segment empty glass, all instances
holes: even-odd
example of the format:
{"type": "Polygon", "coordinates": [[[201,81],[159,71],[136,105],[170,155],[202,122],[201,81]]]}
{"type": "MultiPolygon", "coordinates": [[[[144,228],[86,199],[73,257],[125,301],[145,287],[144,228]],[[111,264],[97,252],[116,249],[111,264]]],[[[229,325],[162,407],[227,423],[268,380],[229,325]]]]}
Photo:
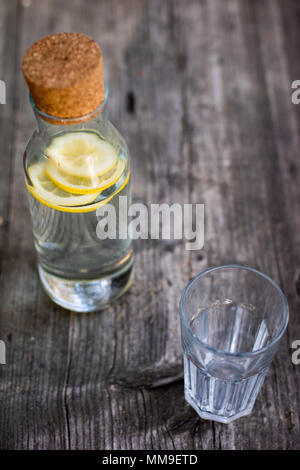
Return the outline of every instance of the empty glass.
{"type": "Polygon", "coordinates": [[[184,355],[184,378],[185,398],[202,418],[227,423],[251,413],[256,397],[261,387],[273,357],[288,323],[288,307],[286,298],[274,281],[267,276],[252,268],[236,265],[224,265],[204,271],[195,277],[186,287],[181,297],[180,308],[182,343],[184,355]]]}

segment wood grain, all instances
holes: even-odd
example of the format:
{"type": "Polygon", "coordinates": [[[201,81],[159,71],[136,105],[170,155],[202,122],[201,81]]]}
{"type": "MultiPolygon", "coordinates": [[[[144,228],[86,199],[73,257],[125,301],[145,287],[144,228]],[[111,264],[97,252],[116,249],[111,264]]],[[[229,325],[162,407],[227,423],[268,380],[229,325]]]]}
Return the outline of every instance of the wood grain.
{"type": "Polygon", "coordinates": [[[4,219],[0,228],[1,294],[0,337],[7,343],[7,364],[0,367],[0,449],[299,449],[300,367],[292,364],[290,344],[300,338],[299,304],[300,290],[300,165],[299,161],[300,107],[291,103],[291,82],[300,78],[299,46],[300,4],[295,0],[192,0],[188,2],[151,0],[97,1],[70,0],[0,2],[0,78],[7,83],[7,105],[0,105],[0,216],[4,219]],[[25,145],[35,125],[20,68],[22,55],[31,43],[44,35],[62,31],[77,31],[91,35],[102,46],[106,79],[110,88],[109,111],[111,120],[126,138],[133,157],[133,190],[135,202],[192,202],[205,204],[205,248],[199,252],[185,251],[183,243],[138,241],[134,285],[122,299],[100,314],[76,315],[55,306],[43,292],[37,276],[34,251],[22,173],[22,157],[25,145]],[[200,419],[184,400],[178,306],[181,291],[190,278],[207,267],[228,262],[247,264],[266,272],[280,284],[288,298],[291,314],[289,327],[251,415],[227,426],[200,419]]]}

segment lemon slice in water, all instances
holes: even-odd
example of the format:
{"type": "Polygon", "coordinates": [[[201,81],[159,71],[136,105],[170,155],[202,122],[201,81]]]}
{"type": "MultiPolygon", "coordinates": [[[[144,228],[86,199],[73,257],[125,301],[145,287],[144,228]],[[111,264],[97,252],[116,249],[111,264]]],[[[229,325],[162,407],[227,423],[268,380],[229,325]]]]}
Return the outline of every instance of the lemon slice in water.
{"type": "MultiPolygon", "coordinates": [[[[80,194],[82,195],[75,194],[65,191],[58,187],[56,185],[48,176],[46,170],[47,162],[40,162],[34,164],[29,167],[28,172],[30,178],[33,186],[27,185],[28,190],[42,203],[56,209],[60,210],[60,206],[77,206],[89,204],[93,202],[97,198],[97,194],[80,194]]],[[[79,209],[84,210],[84,207],[79,209]]]]}
{"type": "Polygon", "coordinates": [[[116,149],[108,142],[103,140],[97,132],[89,131],[73,131],[59,136],[53,139],[50,145],[45,149],[45,154],[52,159],[55,166],[67,175],[82,178],[89,178],[93,181],[93,178],[102,176],[113,169],[117,162],[118,155],[116,149]]]}
{"type": "Polygon", "coordinates": [[[98,208],[106,204],[127,185],[130,177],[130,172],[128,172],[126,177],[121,186],[106,199],[96,202],[95,201],[99,194],[74,194],[63,190],[56,185],[48,176],[46,169],[49,164],[48,162],[41,162],[33,164],[29,167],[28,172],[30,178],[33,186],[26,183],[28,189],[33,196],[41,203],[47,206],[60,211],[65,212],[81,213],[94,211],[98,208]]]}
{"type": "Polygon", "coordinates": [[[55,164],[56,163],[50,161],[46,168],[46,172],[48,176],[57,186],[65,191],[75,194],[88,194],[97,192],[98,193],[108,188],[117,182],[121,176],[125,168],[125,163],[123,160],[119,160],[113,169],[101,177],[95,176],[92,178],[83,178],[66,173],[60,170],[55,164]]]}

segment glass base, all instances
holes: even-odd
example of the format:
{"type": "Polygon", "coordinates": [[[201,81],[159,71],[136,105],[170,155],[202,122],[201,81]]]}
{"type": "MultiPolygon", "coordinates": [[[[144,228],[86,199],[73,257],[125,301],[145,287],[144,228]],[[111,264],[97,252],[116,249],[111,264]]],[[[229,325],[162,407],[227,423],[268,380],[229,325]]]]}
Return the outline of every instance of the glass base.
{"type": "Polygon", "coordinates": [[[195,364],[193,360],[186,354],[184,354],[184,372],[185,398],[188,403],[194,408],[201,418],[216,421],[227,424],[243,416],[247,416],[251,413],[258,393],[261,387],[268,369],[266,368],[250,376],[244,377],[235,365],[234,367],[227,361],[213,361],[203,369],[195,364]],[[218,373],[219,377],[208,374],[212,372],[218,373]]]}
{"type": "Polygon", "coordinates": [[[39,264],[38,269],[40,278],[45,291],[54,302],[64,308],[72,311],[84,313],[101,310],[109,306],[110,303],[120,297],[130,286],[132,279],[133,268],[132,263],[122,269],[106,277],[104,276],[98,279],[84,280],[78,280],[62,278],[51,274],[44,269],[39,264]]]}
{"type": "Polygon", "coordinates": [[[253,405],[248,409],[246,409],[230,417],[222,416],[208,412],[202,411],[197,405],[194,401],[192,397],[188,392],[189,391],[185,390],[185,399],[194,409],[200,417],[200,418],[213,421],[219,422],[224,424],[228,424],[244,416],[250,415],[253,409],[253,405]]]}

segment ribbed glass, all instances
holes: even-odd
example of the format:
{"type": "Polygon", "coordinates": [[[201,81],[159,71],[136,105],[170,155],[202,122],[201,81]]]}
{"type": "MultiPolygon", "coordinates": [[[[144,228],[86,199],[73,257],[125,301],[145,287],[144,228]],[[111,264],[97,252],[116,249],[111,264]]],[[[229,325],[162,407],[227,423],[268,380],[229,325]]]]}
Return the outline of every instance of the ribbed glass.
{"type": "Polygon", "coordinates": [[[184,376],[185,398],[202,418],[228,423],[251,412],[256,398],[288,322],[288,308],[286,299],[279,287],[267,276],[251,268],[235,265],[228,265],[208,270],[194,278],[185,289],[180,302],[182,341],[184,356],[184,376]]]}

